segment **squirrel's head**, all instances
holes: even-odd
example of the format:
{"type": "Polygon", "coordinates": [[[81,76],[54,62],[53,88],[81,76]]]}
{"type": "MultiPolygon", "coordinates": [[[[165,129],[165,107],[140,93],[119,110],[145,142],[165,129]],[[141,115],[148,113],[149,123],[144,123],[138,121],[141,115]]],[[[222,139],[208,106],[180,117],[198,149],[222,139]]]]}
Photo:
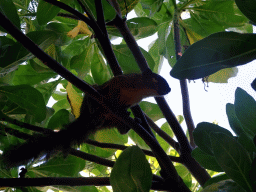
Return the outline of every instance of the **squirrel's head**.
{"type": "Polygon", "coordinates": [[[169,93],[171,90],[167,82],[164,78],[159,75],[154,73],[149,69],[148,69],[144,71],[143,70],[142,75],[143,81],[145,81],[147,86],[152,89],[156,90],[159,96],[165,95],[169,93]]]}

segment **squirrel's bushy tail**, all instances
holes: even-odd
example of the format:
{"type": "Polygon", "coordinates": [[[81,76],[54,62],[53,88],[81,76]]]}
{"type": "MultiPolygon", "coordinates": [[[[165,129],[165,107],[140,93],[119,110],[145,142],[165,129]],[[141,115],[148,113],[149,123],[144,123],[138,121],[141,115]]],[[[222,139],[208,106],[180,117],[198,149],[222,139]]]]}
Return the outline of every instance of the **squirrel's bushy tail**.
{"type": "Polygon", "coordinates": [[[59,151],[68,152],[71,146],[77,145],[83,143],[86,139],[90,133],[91,128],[80,124],[77,120],[72,123],[66,126],[66,128],[58,132],[54,132],[49,134],[37,134],[33,135],[33,138],[28,140],[24,143],[20,145],[14,145],[9,147],[9,149],[5,150],[3,154],[0,158],[1,163],[5,168],[9,168],[17,166],[24,165],[28,163],[32,160],[42,157],[46,155],[47,160],[53,154],[59,151]]]}

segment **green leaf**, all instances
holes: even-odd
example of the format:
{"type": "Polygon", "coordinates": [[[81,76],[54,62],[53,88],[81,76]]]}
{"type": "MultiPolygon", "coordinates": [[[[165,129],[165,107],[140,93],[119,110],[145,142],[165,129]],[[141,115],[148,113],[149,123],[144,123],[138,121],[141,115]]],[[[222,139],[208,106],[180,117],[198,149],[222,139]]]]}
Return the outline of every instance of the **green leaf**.
{"type": "Polygon", "coordinates": [[[205,183],[203,187],[205,188],[206,187],[214,183],[217,183],[221,181],[229,179],[229,178],[224,172],[223,174],[219,174],[215,176],[214,176],[205,183]]]}
{"type": "Polygon", "coordinates": [[[93,58],[94,52],[94,45],[92,44],[90,44],[82,53],[73,57],[70,62],[70,66],[71,68],[76,70],[78,74],[78,76],[82,79],[88,74],[91,68],[91,63],[93,58]]]}
{"type": "Polygon", "coordinates": [[[171,127],[170,126],[168,122],[165,122],[161,127],[162,130],[171,137],[173,138],[174,136],[174,134],[171,127]]]}
{"type": "Polygon", "coordinates": [[[235,101],[234,103],[236,115],[239,120],[242,124],[245,132],[252,138],[255,136],[256,132],[256,103],[252,96],[250,96],[247,92],[242,89],[238,87],[236,90],[235,95],[235,101]]]}
{"type": "Polygon", "coordinates": [[[0,36],[0,40],[1,44],[0,43],[1,53],[1,58],[4,54],[4,50],[5,52],[6,50],[9,46],[11,46],[15,44],[15,41],[5,36],[0,36]]]}
{"type": "Polygon", "coordinates": [[[256,2],[253,0],[235,0],[235,2],[238,7],[243,14],[249,19],[254,22],[256,22],[256,2]]]}
{"type": "Polygon", "coordinates": [[[228,118],[228,119],[230,126],[232,129],[236,134],[238,136],[243,133],[244,133],[244,131],[243,127],[241,123],[237,117],[235,111],[235,106],[233,104],[229,103],[227,103],[226,106],[226,111],[228,118]]]}
{"type": "Polygon", "coordinates": [[[245,149],[233,138],[225,134],[221,133],[211,133],[211,137],[210,138],[212,145],[214,155],[218,163],[229,177],[244,188],[244,189],[248,191],[252,191],[252,188],[250,183],[249,172],[251,168],[251,165],[252,161],[249,156],[249,155],[245,149]]]}
{"type": "Polygon", "coordinates": [[[69,25],[65,23],[66,24],[62,23],[52,22],[50,24],[49,22],[45,28],[45,29],[53,31],[58,34],[58,39],[57,39],[55,44],[56,46],[60,46],[69,45],[73,40],[74,39],[68,36],[67,37],[67,33],[73,29],[77,24],[77,23],[72,25],[72,24],[69,25]]]}
{"type": "MultiPolygon", "coordinates": [[[[122,69],[125,74],[132,73],[139,73],[140,71],[140,70],[137,63],[134,58],[130,50],[126,44],[121,44],[123,45],[118,45],[112,46],[115,54],[120,65],[122,69]]],[[[148,52],[141,48],[140,49],[141,51],[147,61],[148,64],[150,68],[151,69],[153,70],[155,65],[154,61],[148,52]]]]}
{"type": "MultiPolygon", "coordinates": [[[[12,71],[17,69],[17,65],[21,63],[30,59],[34,58],[34,55],[27,50],[24,46],[17,42],[15,44],[10,47],[4,56],[0,58],[0,72],[3,73],[8,73],[12,71]]],[[[28,37],[43,50],[50,46],[50,45],[54,43],[57,38],[57,36],[54,32],[50,31],[35,31],[27,34],[28,37]]]]}
{"type": "Polygon", "coordinates": [[[254,158],[251,166],[250,175],[251,181],[252,179],[254,190],[256,186],[256,158],[254,158]]]}
{"type": "MultiPolygon", "coordinates": [[[[135,38],[138,39],[144,38],[152,35],[156,32],[157,24],[155,21],[149,18],[145,17],[137,17],[126,21],[127,25],[130,30],[130,31],[135,38]]],[[[108,30],[109,34],[122,37],[122,36],[119,31],[119,30],[114,27],[108,27],[108,30]]]]}
{"type": "Polygon", "coordinates": [[[5,101],[5,105],[3,109],[3,112],[10,115],[25,114],[26,114],[26,110],[22,108],[15,103],[9,100],[6,102],[5,101]]]}
{"type": "Polygon", "coordinates": [[[69,101],[68,103],[66,96],[65,99],[62,99],[58,101],[54,104],[52,108],[56,111],[54,112],[56,112],[64,108],[65,109],[71,108],[70,107],[69,101]]]}
{"type": "Polygon", "coordinates": [[[139,102],[141,103],[139,104],[143,111],[154,121],[156,121],[162,118],[164,118],[164,117],[158,105],[156,104],[145,101],[141,101],[143,102],[139,102]]]}
{"type": "MultiPolygon", "coordinates": [[[[1,0],[0,3],[0,12],[6,16],[20,31],[20,19],[18,15],[17,10],[12,0],[1,0]]],[[[0,31],[2,31],[6,32],[6,30],[2,27],[0,25],[0,31]]]]}
{"type": "MultiPolygon", "coordinates": [[[[116,130],[118,129],[104,129],[99,131],[98,131],[92,136],[94,140],[98,141],[102,143],[113,143],[117,144],[124,145],[125,142],[126,144],[128,140],[128,136],[126,135],[122,135],[116,130]]],[[[100,148],[96,147],[91,153],[98,156],[107,158],[111,156],[115,153],[117,149],[100,148]]]]}
{"type": "Polygon", "coordinates": [[[210,134],[213,133],[221,132],[222,133],[228,135],[232,137],[232,136],[231,132],[226,129],[214,124],[205,122],[201,122],[203,123],[199,123],[193,133],[194,139],[197,146],[204,152],[208,154],[213,156],[213,151],[210,140],[210,134]]]}
{"type": "Polygon", "coordinates": [[[199,148],[198,147],[196,148],[192,151],[192,154],[191,154],[193,158],[195,158],[198,163],[206,169],[212,170],[218,172],[223,172],[223,170],[219,165],[216,160],[214,156],[210,155],[207,153],[206,153],[199,148]]]}
{"type": "Polygon", "coordinates": [[[76,22],[76,25],[74,24],[75,25],[64,23],[52,22],[46,25],[48,26],[44,27],[48,30],[51,30],[55,32],[61,34],[63,34],[68,35],[66,34],[74,28],[72,27],[74,27],[78,24],[76,22]]]}
{"type": "Polygon", "coordinates": [[[58,7],[46,2],[42,0],[40,0],[37,8],[37,18],[36,16],[39,25],[44,25],[48,23],[50,21],[56,16],[57,16],[57,15],[61,9],[61,8],[58,7]]]}
{"type": "Polygon", "coordinates": [[[193,7],[192,10],[202,18],[203,18],[209,21],[212,21],[217,24],[224,27],[224,28],[233,27],[237,27],[242,26],[248,21],[237,9],[233,0],[218,1],[212,0],[211,0],[204,2],[202,5],[193,7]]]}
{"type": "MultiPolygon", "coordinates": [[[[165,141],[162,137],[157,134],[156,137],[156,138],[161,146],[164,150],[164,151],[168,153],[169,149],[171,148],[170,144],[165,141]]],[[[161,127],[161,130],[165,132],[165,133],[171,137],[174,137],[174,134],[170,126],[166,121],[161,127]]]]}
{"type": "Polygon", "coordinates": [[[26,84],[30,85],[34,85],[39,83],[44,80],[47,80],[51,78],[54,78],[57,74],[52,71],[41,73],[36,72],[31,66],[32,65],[20,65],[18,69],[18,70],[15,71],[15,75],[13,79],[13,84],[16,85],[26,84]]]}
{"type": "Polygon", "coordinates": [[[232,77],[236,77],[236,76],[238,72],[238,68],[236,67],[232,67],[234,68],[228,68],[222,69],[215,73],[207,77],[207,82],[222,83],[228,83],[228,79],[230,79],[232,77]]]}
{"type": "Polygon", "coordinates": [[[67,125],[70,121],[69,120],[69,114],[70,114],[66,109],[62,109],[60,110],[53,115],[50,120],[47,127],[54,130],[54,129],[62,127],[63,125],[67,125]]]}
{"type": "Polygon", "coordinates": [[[82,159],[71,155],[70,155],[66,158],[64,158],[60,156],[50,159],[47,163],[41,165],[33,168],[32,169],[38,176],[43,174],[47,174],[47,176],[51,176],[51,175],[56,177],[56,174],[60,176],[73,177],[77,177],[81,174],[78,173],[83,170],[85,166],[85,160],[82,159]]]}
{"type": "Polygon", "coordinates": [[[202,192],[225,192],[223,191],[228,192],[246,192],[242,187],[230,179],[227,180],[221,181],[220,181],[216,183],[214,183],[208,186],[201,191],[202,192]]]}
{"type": "Polygon", "coordinates": [[[191,18],[184,20],[181,24],[185,29],[191,42],[193,43],[198,40],[206,37],[214,33],[221,32],[219,31],[224,31],[224,27],[218,24],[213,21],[207,19],[196,13],[195,13],[192,11],[190,11],[190,14],[191,18]]]}
{"type": "MultiPolygon", "coordinates": [[[[104,18],[106,22],[110,21],[114,19],[116,15],[116,13],[113,7],[105,0],[102,1],[104,16],[104,18]]],[[[96,19],[96,13],[95,0],[83,0],[82,3],[86,8],[88,10],[93,14],[96,19]]]]}
{"type": "Polygon", "coordinates": [[[243,133],[238,137],[238,141],[249,153],[253,154],[251,153],[256,152],[256,147],[253,142],[252,138],[251,138],[244,133],[243,133]]]}
{"type": "Polygon", "coordinates": [[[145,17],[136,17],[138,18],[133,18],[127,21],[127,24],[132,34],[135,38],[142,38],[147,37],[152,35],[156,32],[157,24],[155,21],[149,18],[145,17]]]}
{"type": "Polygon", "coordinates": [[[44,120],[46,116],[46,109],[45,102],[42,95],[39,91],[34,88],[27,85],[18,85],[16,86],[1,86],[0,88],[0,92],[6,95],[10,100],[26,110],[28,114],[34,116],[36,121],[40,122],[44,120]]]}
{"type": "Polygon", "coordinates": [[[150,15],[152,16],[161,8],[163,1],[164,0],[156,0],[158,1],[152,0],[141,0],[140,2],[143,8],[146,9],[150,10],[150,15]]]}
{"type": "Polygon", "coordinates": [[[130,138],[130,140],[131,138],[133,142],[142,149],[148,150],[152,150],[150,148],[146,143],[135,131],[131,130],[128,132],[128,134],[130,138]]]}
{"type": "Polygon", "coordinates": [[[49,100],[56,88],[59,83],[60,83],[61,79],[58,79],[58,80],[50,82],[44,84],[40,84],[35,88],[38,90],[42,93],[43,97],[44,97],[45,103],[48,103],[49,100]]]}
{"type": "Polygon", "coordinates": [[[166,46],[168,48],[167,46],[169,46],[173,48],[173,50],[175,49],[171,46],[174,45],[173,40],[172,38],[170,43],[170,41],[168,41],[167,37],[173,36],[172,35],[172,33],[168,34],[169,28],[169,23],[167,22],[168,23],[161,24],[158,29],[158,38],[157,40],[159,49],[159,53],[160,55],[164,55],[164,54],[166,50],[166,46]],[[170,45],[167,44],[171,43],[170,44],[170,45]]]}
{"type": "Polygon", "coordinates": [[[204,77],[212,74],[216,72],[221,69],[242,65],[248,63],[256,58],[256,34],[241,34],[233,32],[220,32],[212,35],[191,45],[184,54],[177,62],[173,68],[170,74],[174,77],[180,79],[196,79],[204,77]]]}
{"type": "Polygon", "coordinates": [[[115,164],[111,173],[110,179],[111,187],[112,185],[114,191],[117,192],[134,192],[132,191],[141,192],[147,192],[150,190],[152,179],[152,174],[149,163],[146,159],[144,154],[141,149],[135,146],[132,146],[123,151],[122,153],[117,160],[115,164]]]}
{"type": "Polygon", "coordinates": [[[111,78],[111,75],[109,70],[103,58],[101,53],[100,53],[98,49],[97,50],[95,45],[95,49],[96,49],[94,52],[93,58],[91,62],[91,72],[93,76],[95,83],[101,85],[107,81],[111,78]]]}
{"type": "Polygon", "coordinates": [[[148,46],[150,47],[149,52],[149,53],[154,61],[155,62],[155,66],[153,70],[152,70],[153,72],[158,74],[158,72],[159,74],[163,64],[164,59],[163,61],[163,56],[159,54],[160,47],[159,46],[158,40],[157,40],[153,42],[148,46]]]}
{"type": "Polygon", "coordinates": [[[89,44],[90,42],[89,38],[87,38],[83,40],[78,39],[80,40],[73,40],[72,43],[67,46],[62,52],[62,53],[65,57],[72,58],[73,56],[80,55],[86,48],[89,44]]]}
{"type": "Polygon", "coordinates": [[[188,170],[184,165],[178,165],[174,167],[176,168],[174,169],[176,169],[178,174],[182,179],[184,183],[185,183],[188,188],[191,188],[192,184],[192,176],[191,174],[188,170]]]}

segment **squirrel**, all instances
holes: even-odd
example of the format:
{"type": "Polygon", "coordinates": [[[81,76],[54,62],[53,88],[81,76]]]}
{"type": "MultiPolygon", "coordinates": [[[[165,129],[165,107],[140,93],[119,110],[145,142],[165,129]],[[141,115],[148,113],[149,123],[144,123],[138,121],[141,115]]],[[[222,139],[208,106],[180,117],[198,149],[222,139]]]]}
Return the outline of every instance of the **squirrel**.
{"type": "MultiPolygon", "coordinates": [[[[65,126],[60,131],[47,134],[34,134],[32,139],[30,139],[18,146],[11,146],[9,150],[5,150],[1,158],[2,163],[6,168],[10,168],[26,164],[33,160],[46,155],[46,159],[57,152],[61,150],[64,154],[68,154],[70,147],[80,145],[87,139],[90,134],[94,134],[98,130],[110,128],[117,128],[121,134],[126,134],[130,129],[130,127],[116,119],[114,115],[109,112],[104,112],[103,107],[95,100],[85,93],[80,110],[80,115],[76,120],[65,126]]],[[[140,74],[135,74],[135,73],[116,76],[111,79],[102,85],[92,85],[103,97],[108,100],[112,107],[112,109],[128,116],[130,114],[127,109],[139,103],[142,99],[153,96],[155,97],[164,95],[170,92],[170,88],[166,80],[159,75],[149,70],[140,74]]]]}

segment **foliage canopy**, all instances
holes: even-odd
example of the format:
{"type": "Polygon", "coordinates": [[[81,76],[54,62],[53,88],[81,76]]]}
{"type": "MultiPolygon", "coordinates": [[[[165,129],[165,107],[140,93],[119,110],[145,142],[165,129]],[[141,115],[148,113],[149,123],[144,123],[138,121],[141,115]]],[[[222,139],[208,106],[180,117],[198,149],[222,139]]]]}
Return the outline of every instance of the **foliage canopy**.
{"type": "MultiPolygon", "coordinates": [[[[1,190],[9,191],[12,186],[17,191],[44,191],[48,189],[67,191],[111,191],[105,186],[112,185],[113,190],[125,192],[157,190],[180,191],[239,191],[255,191],[256,179],[256,161],[255,157],[256,147],[256,102],[250,95],[240,88],[235,91],[235,104],[227,103],[226,108],[227,117],[235,135],[226,129],[215,124],[203,122],[195,127],[190,112],[186,79],[208,78],[212,82],[222,82],[235,75],[235,70],[223,70],[245,64],[256,58],[256,38],[252,31],[252,24],[256,24],[256,2],[252,0],[209,0],[205,1],[189,0],[182,0],[177,3],[173,0],[124,0],[0,0],[1,33],[0,40],[0,115],[2,121],[0,125],[0,150],[5,151],[12,145],[21,143],[30,138],[32,133],[57,130],[78,117],[84,91],[99,101],[99,96],[93,90],[90,85],[103,83],[117,75],[144,71],[149,68],[158,74],[165,58],[172,68],[170,73],[172,77],[180,79],[183,100],[185,104],[183,109],[188,131],[188,138],[180,126],[183,117],[176,118],[163,98],[156,98],[157,104],[144,101],[139,105],[147,116],[146,118],[153,131],[153,136],[145,127],[143,116],[138,115],[139,108],[132,108],[133,116],[142,119],[142,129],[139,122],[123,119],[134,128],[126,135],[120,135],[116,129],[100,131],[79,147],[80,150],[73,149],[67,157],[57,156],[45,162],[42,159],[29,163],[20,174],[18,168],[6,169],[1,164],[0,181],[1,190]],[[157,33],[157,39],[152,42],[148,51],[137,46],[136,41],[157,33]],[[137,17],[126,21],[125,17],[131,10],[135,11],[137,17]],[[154,122],[164,117],[168,121],[159,128],[154,122]],[[124,40],[118,45],[112,45],[110,40],[120,37],[124,40]],[[57,101],[52,107],[46,107],[51,96],[57,101]],[[129,137],[137,146],[126,147],[129,137]],[[96,177],[81,177],[81,171],[96,177]],[[57,85],[63,85],[57,92],[57,85]],[[35,163],[44,163],[39,166],[35,163]]],[[[256,90],[256,80],[251,85],[256,90]]]]}

